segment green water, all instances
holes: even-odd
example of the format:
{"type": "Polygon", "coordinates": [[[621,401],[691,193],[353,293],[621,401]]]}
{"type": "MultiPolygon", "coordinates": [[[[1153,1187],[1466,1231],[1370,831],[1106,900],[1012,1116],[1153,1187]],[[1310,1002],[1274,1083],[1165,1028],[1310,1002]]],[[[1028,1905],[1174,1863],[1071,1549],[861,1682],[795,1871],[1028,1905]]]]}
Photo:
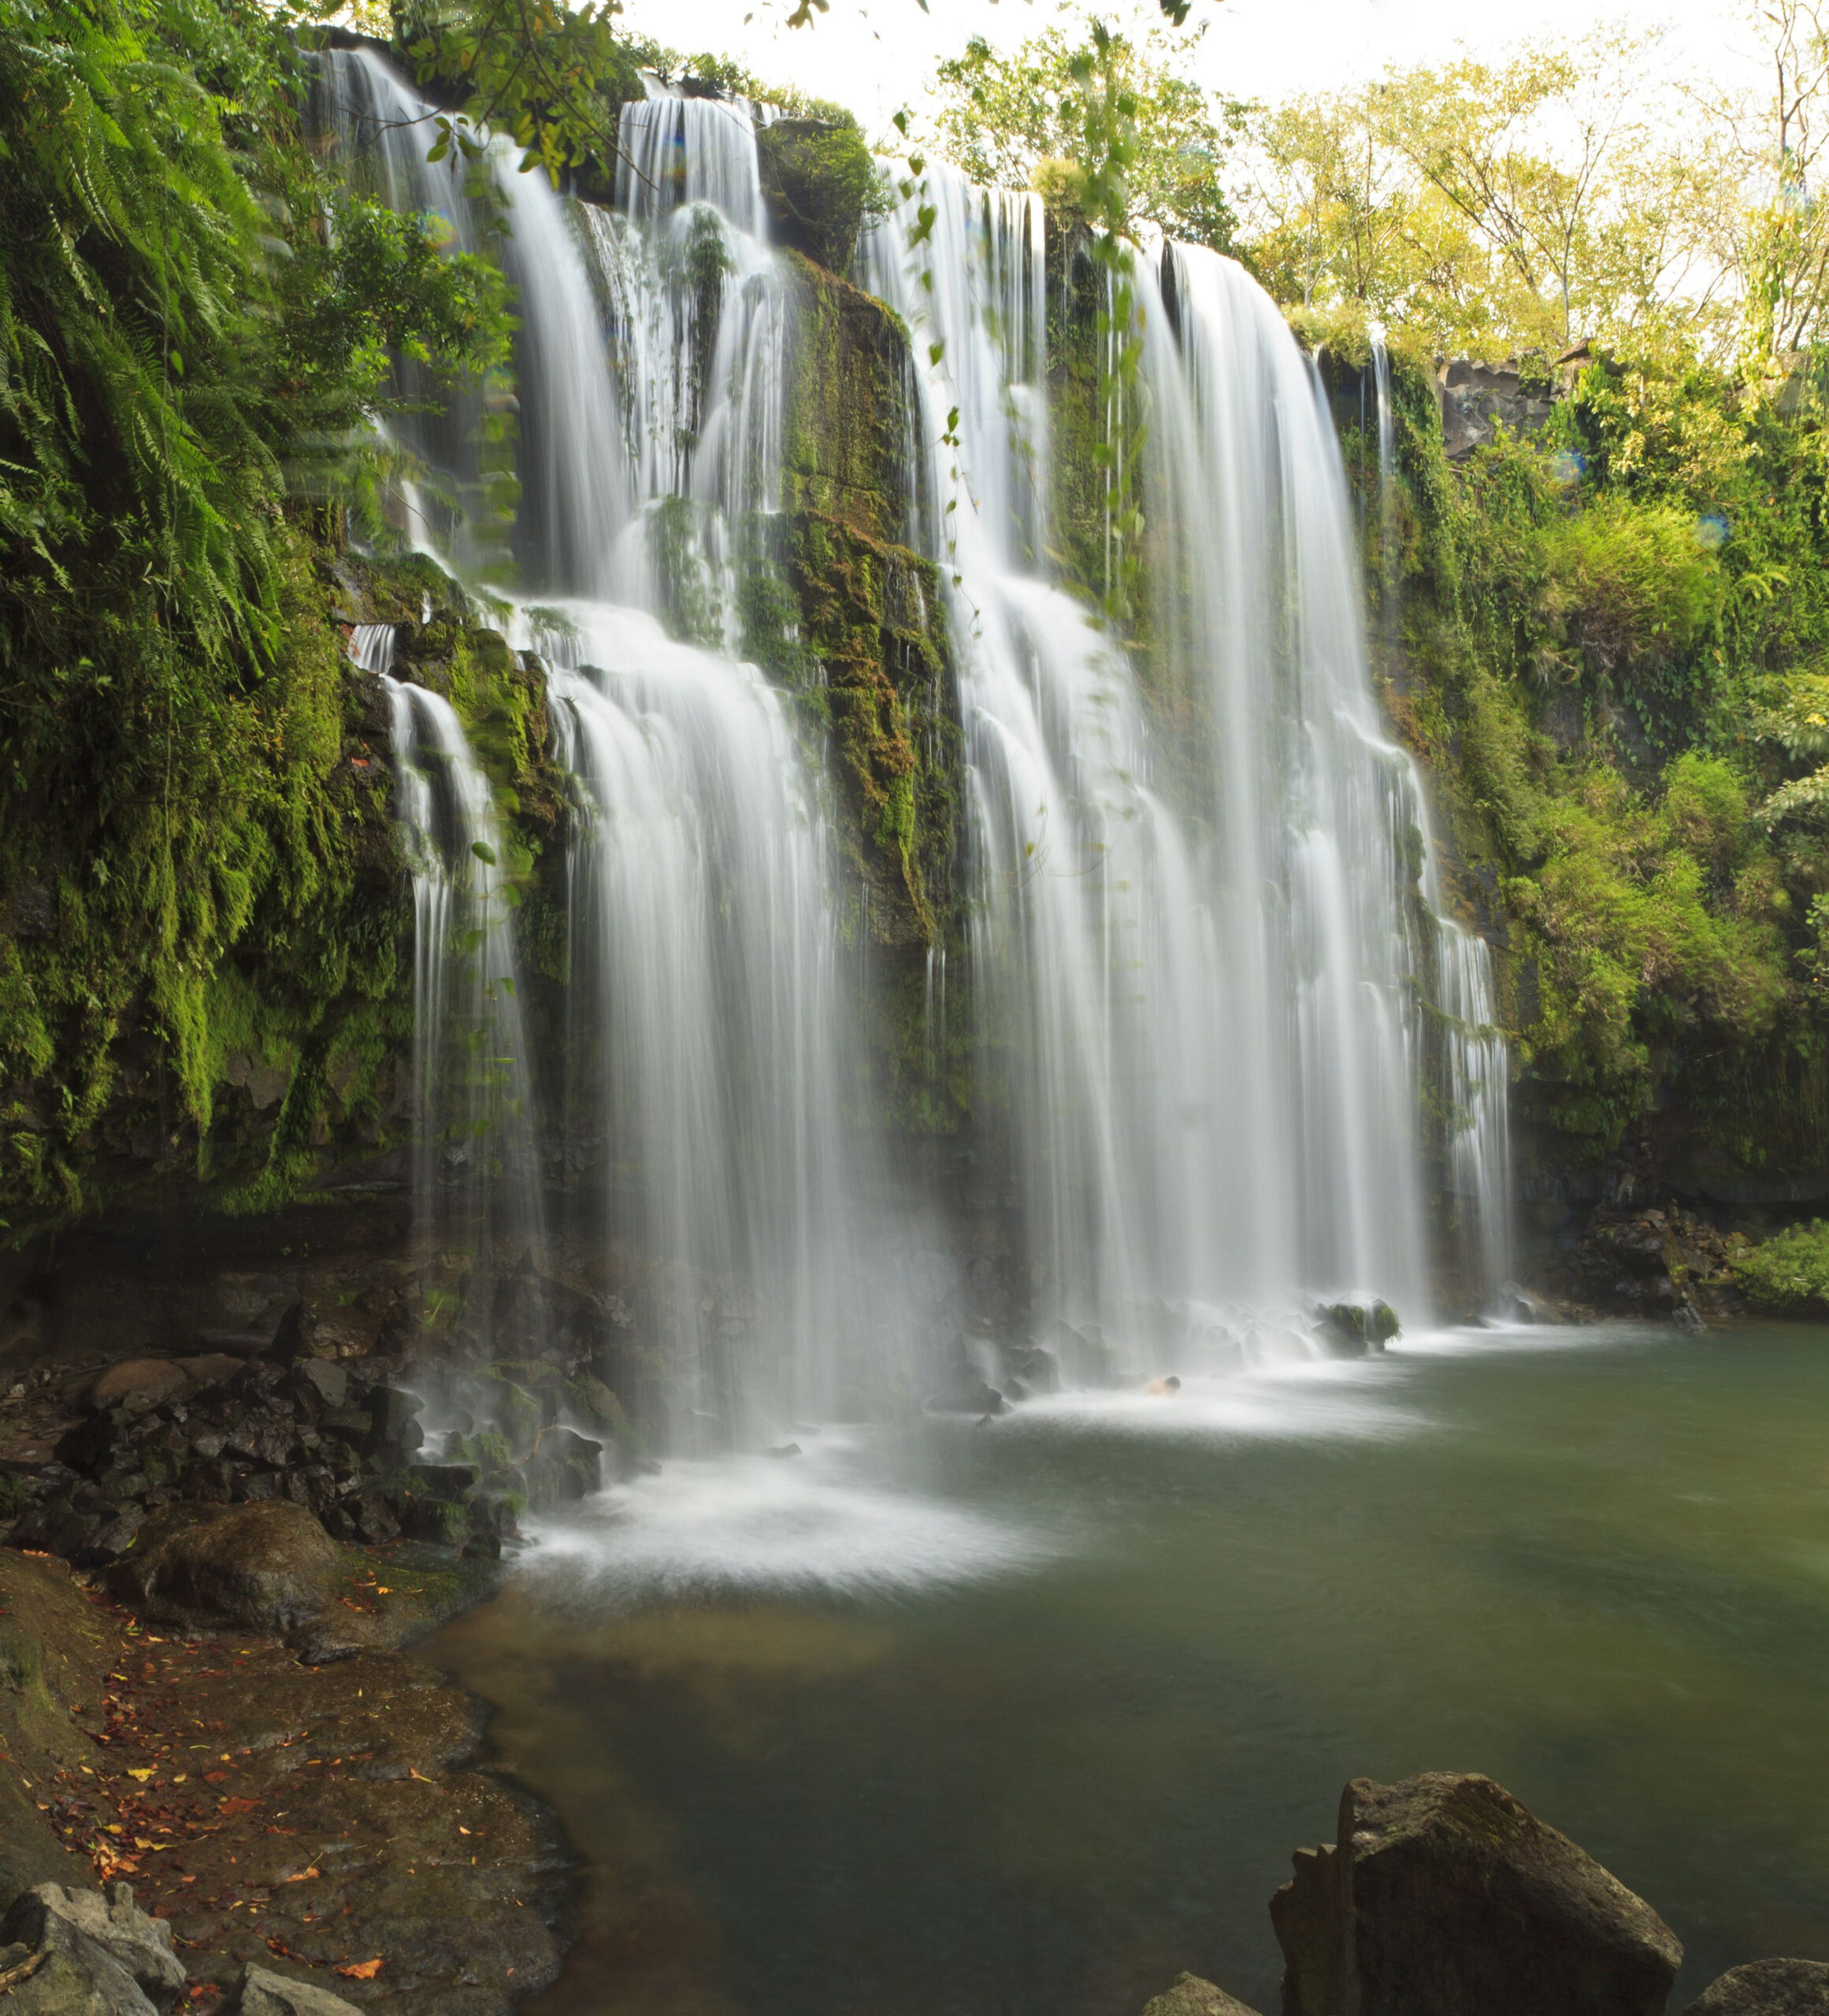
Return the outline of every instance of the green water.
{"type": "Polygon", "coordinates": [[[901,1445],[808,1439],[806,1458],[669,1475],[551,1539],[497,1599],[442,1633],[433,1651],[498,1707],[492,1736],[503,1761],[558,1810],[585,1867],[581,1943],[540,2012],[724,2012],[775,2016],[1126,2016],[1185,1966],[1271,2012],[1280,1966],[1265,1907],[1296,1846],[1330,1837],[1342,1781],[1446,1768],[1490,1773],[1656,1906],[1689,1949],[1674,2010],[1723,1967],[1774,1952],[1829,1959],[1829,1332],[1775,1325],[1694,1338],[1619,1329],[1400,1354],[1330,1373],[1192,1392],[1181,1402],[1074,1403],[984,1429],[937,1424],[901,1445]]]}

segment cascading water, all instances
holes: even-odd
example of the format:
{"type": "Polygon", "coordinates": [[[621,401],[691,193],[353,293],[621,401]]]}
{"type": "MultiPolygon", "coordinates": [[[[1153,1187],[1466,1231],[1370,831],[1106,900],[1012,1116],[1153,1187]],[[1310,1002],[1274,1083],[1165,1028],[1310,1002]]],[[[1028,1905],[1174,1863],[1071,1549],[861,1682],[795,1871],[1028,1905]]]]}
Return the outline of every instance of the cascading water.
{"type": "MultiPolygon", "coordinates": [[[[1152,649],[1135,657],[1045,571],[1052,532],[1045,251],[1037,200],[983,192],[940,169],[860,248],[861,277],[918,329],[906,520],[947,583],[969,763],[970,980],[984,1042],[1008,1075],[1011,1137],[1037,1317],[1083,1377],[1101,1377],[1171,1347],[1210,1365],[1307,1345],[1315,1300],[1385,1296],[1426,1321],[1431,1261],[1418,1117],[1425,1073],[1441,1062],[1453,1191],[1492,1280],[1504,1263],[1504,1066],[1482,945],[1438,914],[1433,854],[1414,767],[1382,732],[1371,697],[1343,474],[1315,375],[1267,298],[1230,262],[1177,246],[1138,261],[1140,395],[1154,417],[1145,456],[1152,649]],[[936,214],[918,252],[907,228],[923,198],[936,214]]],[[[871,1158],[842,1112],[859,1071],[839,980],[833,852],[790,703],[736,655],[740,585],[771,552],[792,296],[766,242],[750,107],[657,94],[624,109],[618,208],[572,205],[488,155],[501,245],[520,294],[518,576],[542,598],[513,604],[510,639],[545,667],[557,757],[577,784],[569,858],[566,1125],[605,1201],[593,1237],[633,1277],[665,1367],[658,1404],[671,1447],[691,1452],[744,1443],[889,1384],[881,1337],[855,1320],[871,1158]]],[[[458,243],[485,238],[459,172],[423,161],[425,107],[374,57],[327,57],[326,91],[348,149],[377,156],[390,201],[447,216],[458,243]]],[[[394,696],[403,749],[462,747],[455,718],[402,687],[394,696]]],[[[447,476],[481,465],[461,413],[409,438],[447,476]]],[[[410,528],[461,565],[488,543],[428,508],[410,528]]],[[[931,1068],[945,1049],[945,955],[936,948],[924,993],[931,1068]]]]}
{"type": "MultiPolygon", "coordinates": [[[[975,883],[974,965],[988,1018],[1013,1035],[1013,1121],[1037,1298],[1077,1331],[1133,1345],[1159,1338],[1163,1310],[1230,1345],[1293,1330],[1304,1299],[1381,1293],[1416,1320],[1430,1305],[1417,1118],[1423,1047],[1415,993],[1434,962],[1419,955],[1426,836],[1414,767],[1382,734],[1370,692],[1339,455],[1311,371],[1269,300],[1230,261],[1177,246],[1138,263],[1143,386],[1154,414],[1147,461],[1156,647],[1147,696],[1140,671],[1082,606],[1039,576],[1045,340],[1039,203],[974,189],[952,171],[933,168],[860,251],[862,276],[916,328],[939,561],[952,586],[970,767],[975,883]],[[1171,810],[1148,699],[1187,709],[1171,810]]],[[[1483,1223],[1503,1221],[1492,1188],[1503,1154],[1479,1164],[1483,1223]]],[[[1459,1061],[1490,1083],[1491,1047],[1468,1043],[1459,1061]]]]}
{"type": "MultiPolygon", "coordinates": [[[[1438,857],[1419,791],[1417,817],[1424,835],[1423,896],[1434,925],[1434,1029],[1440,1043],[1438,1077],[1443,1091],[1447,1152],[1446,1192],[1457,1215],[1477,1293],[1489,1306],[1507,1293],[1511,1271],[1511,1184],[1508,1090],[1510,1060],[1499,1028],[1491,958],[1485,941],[1449,915],[1440,898],[1438,857]]],[[[1387,659],[1396,658],[1399,553],[1396,426],[1389,357],[1383,332],[1375,326],[1370,332],[1376,450],[1380,605],[1387,659]]]]}
{"type": "Polygon", "coordinates": [[[411,878],[414,920],[414,1046],[412,1095],[415,1232],[424,1262],[462,1269],[469,1253],[495,1247],[510,1266],[544,1244],[541,1180],[503,838],[487,781],[448,701],[393,676],[395,626],[365,624],[354,628],[347,648],[354,663],[380,677],[388,703],[395,781],[394,810],[411,878]]]}
{"type": "MultiPolygon", "coordinates": [[[[624,109],[624,209],[615,213],[564,203],[539,175],[518,176],[498,151],[488,155],[506,265],[519,294],[519,574],[543,598],[513,608],[510,639],[545,665],[558,758],[581,793],[569,854],[568,1138],[594,1151],[603,1212],[587,1243],[614,1257],[663,1364],[647,1405],[669,1447],[690,1454],[767,1439],[802,1413],[831,1414],[864,1378],[851,1347],[875,1340],[847,1314],[857,1272],[860,1155],[840,1124],[840,1099],[855,1076],[838,981],[830,847],[784,699],[733,654],[738,565],[767,544],[762,518],[777,506],[785,288],[763,238],[752,126],[740,107],[660,98],[624,109]]],[[[347,151],[378,153],[390,201],[449,217],[457,243],[479,243],[483,230],[458,173],[424,162],[425,109],[385,65],[362,51],[327,56],[325,92],[347,151]]],[[[428,428],[414,445],[463,467],[466,448],[428,428]]],[[[479,545],[450,537],[454,561],[479,545]]]]}

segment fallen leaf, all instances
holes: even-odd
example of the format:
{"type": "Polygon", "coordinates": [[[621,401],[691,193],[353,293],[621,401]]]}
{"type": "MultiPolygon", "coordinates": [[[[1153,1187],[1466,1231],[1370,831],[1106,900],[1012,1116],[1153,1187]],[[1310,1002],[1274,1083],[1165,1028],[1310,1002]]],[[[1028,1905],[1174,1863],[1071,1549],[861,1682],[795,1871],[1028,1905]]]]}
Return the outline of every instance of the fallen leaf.
{"type": "Polygon", "coordinates": [[[225,1799],[221,1803],[220,1810],[224,1817],[233,1817],[256,1810],[259,1803],[257,1799],[236,1796],[225,1799]]]}
{"type": "Polygon", "coordinates": [[[339,1976],[362,1981],[372,1980],[377,1975],[384,1963],[383,1959],[378,1959],[339,1966],[334,1970],[339,1976]]]}
{"type": "Polygon", "coordinates": [[[317,1866],[311,1866],[284,1879],[289,1883],[318,1878],[322,1873],[317,1866]]]}
{"type": "Polygon", "coordinates": [[[154,1775],[154,1767],[129,1768],[127,1773],[129,1777],[143,1783],[150,1779],[154,1775]]]}
{"type": "Polygon", "coordinates": [[[228,1771],[213,1770],[204,1773],[203,1776],[206,1781],[212,1784],[223,1782],[230,1774],[228,1771]]]}

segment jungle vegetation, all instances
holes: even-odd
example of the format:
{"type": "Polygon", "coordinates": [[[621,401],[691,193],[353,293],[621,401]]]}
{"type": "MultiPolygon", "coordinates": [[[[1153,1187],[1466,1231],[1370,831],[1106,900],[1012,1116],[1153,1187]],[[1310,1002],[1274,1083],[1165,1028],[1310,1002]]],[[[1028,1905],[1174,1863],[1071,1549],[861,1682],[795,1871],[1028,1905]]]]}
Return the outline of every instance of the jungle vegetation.
{"type": "MultiPolygon", "coordinates": [[[[1642,46],[1614,38],[1393,75],[1336,98],[1248,108],[1188,81],[1186,29],[1050,30],[1011,54],[966,48],[904,143],[1045,195],[1104,243],[1145,224],[1229,250],[1256,270],[1337,375],[1363,365],[1380,324],[1394,358],[1400,450],[1396,517],[1366,535],[1401,582],[1397,652],[1380,660],[1393,713],[1436,777],[1470,906],[1505,948],[1506,1010],[1545,1158],[1600,1161],[1679,1115],[1702,1151],[1750,1167],[1820,1163],[1829,1121],[1829,219],[1815,191],[1829,119],[1829,34],[1805,0],[1763,0],[1774,87],[1743,102],[1677,80],[1689,116],[1662,118],[1642,46]],[[1435,409],[1437,359],[1512,357],[1555,403],[1548,426],[1448,463],[1435,409]]],[[[296,1064],[270,1175],[323,1124],[326,1085],[347,1109],[400,1028],[395,880],[368,848],[377,824],[339,662],[326,556],[375,517],[395,354],[451,381],[511,371],[514,305],[496,266],[348,191],[306,129],[310,17],[242,0],[0,0],[0,1210],[78,1209],[103,1113],[128,1080],[165,1130],[202,1136],[232,1054],[256,1041],[296,1064]]],[[[631,42],[609,7],[412,0],[379,27],[447,109],[427,147],[465,154],[483,114],[519,142],[524,169],[588,190],[611,165],[616,110],[644,65],[785,101],[797,123],[775,172],[829,261],[855,228],[824,233],[822,191],[854,219],[882,201],[850,116],[762,85],[728,61],[631,42]]]]}

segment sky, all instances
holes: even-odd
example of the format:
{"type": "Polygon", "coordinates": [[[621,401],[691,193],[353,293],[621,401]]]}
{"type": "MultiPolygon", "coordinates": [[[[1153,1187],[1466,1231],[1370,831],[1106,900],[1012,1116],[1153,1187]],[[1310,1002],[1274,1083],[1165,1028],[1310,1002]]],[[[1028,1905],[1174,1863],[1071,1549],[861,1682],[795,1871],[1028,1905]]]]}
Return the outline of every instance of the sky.
{"type": "MultiPolygon", "coordinates": [[[[925,13],[917,0],[830,0],[830,11],[807,29],[785,27],[793,0],[627,0],[623,26],[691,53],[706,49],[736,57],[766,82],[788,83],[851,106],[873,137],[881,135],[898,106],[918,109],[939,60],[958,52],[974,33],[1007,47],[1054,20],[1061,0],[929,0],[925,13]]],[[[1205,33],[1190,40],[1190,72],[1211,87],[1238,97],[1274,102],[1306,91],[1337,89],[1369,78],[1389,64],[1450,61],[1461,43],[1478,56],[1500,54],[1516,40],[1522,23],[1516,10],[1471,0],[1195,0],[1189,22],[1206,21],[1205,33]]],[[[1599,24],[1664,30],[1664,58],[1675,68],[1724,82],[1734,72],[1755,76],[1744,30],[1746,9],[1730,0],[1618,0],[1601,12],[1589,0],[1533,0],[1527,24],[1534,34],[1576,39],[1599,24]]],[[[1109,22],[1161,20],[1154,0],[1105,0],[1094,9],[1109,22]]]]}

